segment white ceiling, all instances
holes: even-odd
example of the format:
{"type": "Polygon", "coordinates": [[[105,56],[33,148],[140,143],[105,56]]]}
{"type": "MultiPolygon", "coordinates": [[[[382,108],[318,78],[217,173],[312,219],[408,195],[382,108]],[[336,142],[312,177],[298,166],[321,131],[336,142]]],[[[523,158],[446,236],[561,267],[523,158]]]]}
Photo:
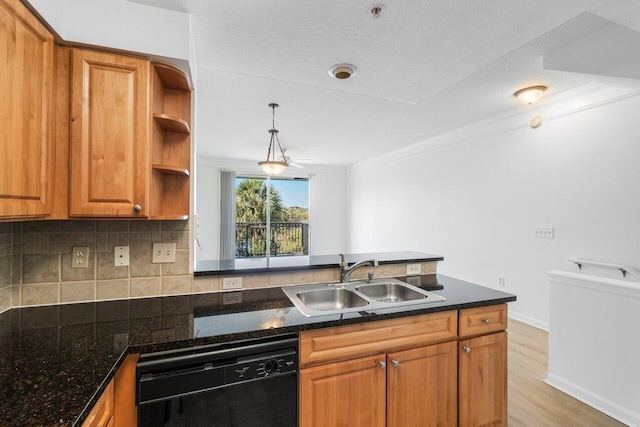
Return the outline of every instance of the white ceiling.
{"type": "Polygon", "coordinates": [[[519,105],[512,93],[522,87],[535,84],[548,85],[547,98],[594,81],[615,85],[637,85],[637,81],[543,69],[543,55],[591,35],[612,22],[640,32],[640,3],[636,0],[484,0],[408,0],[404,1],[330,0],[303,1],[295,0],[130,0],[140,3],[190,13],[197,66],[197,151],[199,157],[257,161],[265,158],[271,123],[270,101],[281,104],[275,114],[281,142],[292,158],[309,158],[319,165],[348,165],[411,145],[436,135],[516,109],[536,107],[519,105]],[[348,80],[335,80],[326,73],[330,66],[342,62],[355,64],[359,72],[348,80]],[[378,3],[383,9],[379,19],[373,19],[369,10],[378,3]]]}

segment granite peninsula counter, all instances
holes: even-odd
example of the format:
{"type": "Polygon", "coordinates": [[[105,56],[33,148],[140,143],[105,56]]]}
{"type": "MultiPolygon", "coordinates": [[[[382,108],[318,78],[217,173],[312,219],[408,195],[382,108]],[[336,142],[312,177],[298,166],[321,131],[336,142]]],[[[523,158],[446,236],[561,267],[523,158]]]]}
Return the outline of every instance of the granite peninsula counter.
{"type": "Polygon", "coordinates": [[[302,316],[279,288],[254,289],[236,292],[233,299],[228,298],[229,293],[216,293],[20,308],[13,309],[0,315],[0,425],[80,425],[124,358],[131,353],[144,353],[296,332],[307,330],[451,310],[499,304],[516,300],[513,295],[441,275],[421,275],[419,286],[447,297],[446,301],[424,305],[310,318],[302,316]]]}

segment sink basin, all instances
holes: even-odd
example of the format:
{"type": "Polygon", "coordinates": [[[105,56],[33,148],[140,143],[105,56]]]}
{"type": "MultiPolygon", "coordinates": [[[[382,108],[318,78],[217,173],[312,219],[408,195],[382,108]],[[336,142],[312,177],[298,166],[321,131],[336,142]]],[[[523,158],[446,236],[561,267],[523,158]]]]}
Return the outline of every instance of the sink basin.
{"type": "Polygon", "coordinates": [[[283,287],[282,290],[303,315],[309,317],[349,313],[347,312],[365,311],[369,312],[380,309],[445,301],[444,297],[400,281],[396,279],[377,279],[373,282],[356,282],[331,284],[304,285],[283,287]]]}
{"type": "Polygon", "coordinates": [[[298,299],[307,307],[313,310],[326,311],[340,310],[357,307],[364,307],[370,303],[360,296],[353,292],[344,288],[331,287],[323,289],[305,291],[297,293],[298,299]]]}
{"type": "Polygon", "coordinates": [[[367,297],[379,302],[386,303],[395,303],[407,301],[423,300],[428,298],[428,296],[417,289],[396,283],[379,283],[375,284],[367,284],[355,287],[355,289],[367,297]]]}

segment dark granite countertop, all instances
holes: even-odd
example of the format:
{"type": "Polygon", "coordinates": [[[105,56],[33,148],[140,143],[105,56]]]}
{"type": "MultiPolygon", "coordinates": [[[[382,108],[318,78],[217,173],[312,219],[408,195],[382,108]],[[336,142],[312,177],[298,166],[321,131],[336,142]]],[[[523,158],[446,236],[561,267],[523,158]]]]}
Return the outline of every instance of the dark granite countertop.
{"type": "Polygon", "coordinates": [[[43,425],[80,425],[121,362],[130,353],[144,353],[335,326],[515,301],[513,295],[441,275],[421,276],[419,285],[447,297],[447,301],[399,308],[310,318],[302,316],[279,288],[259,289],[227,293],[200,294],[12,309],[0,315],[0,425],[22,426],[43,425]]]}
{"type": "MultiPolygon", "coordinates": [[[[197,263],[194,276],[202,276],[232,274],[261,273],[283,271],[292,271],[325,268],[338,268],[340,259],[338,254],[333,255],[297,256],[262,258],[258,258],[227,260],[204,260],[197,263]]],[[[354,254],[345,254],[345,258],[350,265],[363,260],[376,259],[381,265],[408,262],[442,261],[444,257],[420,252],[402,251],[398,252],[364,253],[354,254]]]]}

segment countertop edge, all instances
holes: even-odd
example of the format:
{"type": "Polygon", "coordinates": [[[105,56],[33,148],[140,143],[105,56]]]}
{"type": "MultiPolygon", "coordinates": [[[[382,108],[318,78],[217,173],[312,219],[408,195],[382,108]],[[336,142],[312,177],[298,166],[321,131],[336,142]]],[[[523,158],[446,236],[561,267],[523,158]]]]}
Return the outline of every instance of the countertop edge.
{"type": "MultiPolygon", "coordinates": [[[[168,351],[221,343],[231,340],[241,340],[289,334],[312,330],[356,324],[361,323],[407,317],[432,313],[495,305],[516,301],[516,296],[505,297],[452,305],[432,306],[428,308],[418,309],[407,308],[404,312],[373,313],[368,316],[334,320],[321,320],[316,323],[312,323],[271,329],[263,329],[237,333],[215,335],[214,336],[175,341],[169,343],[168,351]]],[[[151,348],[156,344],[140,344],[127,347],[127,354],[146,353],[152,353],[158,351],[151,348]]]]}
{"type": "Polygon", "coordinates": [[[72,424],[72,427],[81,426],[97,402],[100,398],[112,379],[115,377],[115,374],[126,358],[129,354],[136,353],[130,351],[130,347],[126,347],[120,355],[115,363],[96,389],[96,390],[81,412],[76,418],[72,424]]]}

